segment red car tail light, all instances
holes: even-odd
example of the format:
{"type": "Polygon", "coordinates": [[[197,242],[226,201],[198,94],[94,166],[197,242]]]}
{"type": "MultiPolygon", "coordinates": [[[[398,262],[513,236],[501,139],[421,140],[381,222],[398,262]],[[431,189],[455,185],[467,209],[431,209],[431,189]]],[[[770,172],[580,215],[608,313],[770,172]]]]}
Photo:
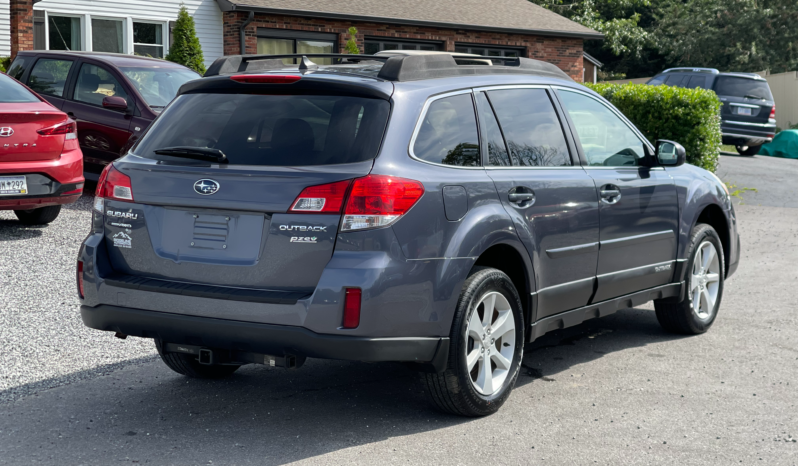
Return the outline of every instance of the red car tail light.
{"type": "Polygon", "coordinates": [[[303,190],[289,209],[289,213],[317,213],[340,214],[348,190],[352,180],[347,180],[338,182],[322,185],[308,187],[303,190]]]}
{"type": "Polygon", "coordinates": [[[65,135],[65,139],[64,150],[75,150],[79,149],[77,137],[77,125],[75,121],[71,119],[66,119],[68,120],[49,127],[37,130],[37,133],[44,136],[65,135]]]}
{"type": "Polygon", "coordinates": [[[350,329],[358,327],[360,322],[362,290],[358,288],[345,288],[345,295],[344,309],[343,322],[343,328],[350,329]]]}
{"type": "Polygon", "coordinates": [[[346,203],[341,231],[350,231],[374,228],[390,225],[407,212],[421,198],[424,193],[423,185],[418,181],[383,175],[369,175],[362,178],[355,179],[346,203]]]}
{"type": "Polygon", "coordinates": [[[77,283],[79,295],[80,298],[83,299],[85,295],[84,290],[83,267],[84,265],[83,261],[77,261],[77,283]]]}
{"type": "Polygon", "coordinates": [[[300,80],[302,76],[296,75],[234,75],[230,77],[230,79],[237,82],[251,84],[289,84],[294,83],[300,80]]]}
{"type": "Polygon", "coordinates": [[[130,178],[114,168],[112,163],[105,167],[98,182],[96,194],[98,198],[128,202],[134,202],[130,178]]]}

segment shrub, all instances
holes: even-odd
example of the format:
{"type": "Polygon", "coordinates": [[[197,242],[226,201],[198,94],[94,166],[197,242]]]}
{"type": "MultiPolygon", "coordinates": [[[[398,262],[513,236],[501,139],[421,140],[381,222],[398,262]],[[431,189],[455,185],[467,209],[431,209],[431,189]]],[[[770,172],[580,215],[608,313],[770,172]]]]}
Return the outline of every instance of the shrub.
{"type": "Polygon", "coordinates": [[[0,71],[5,72],[9,69],[11,62],[11,57],[0,57],[0,71]]]}
{"type": "Polygon", "coordinates": [[[169,52],[165,58],[170,61],[180,64],[192,69],[200,74],[204,74],[206,70],[204,63],[203,53],[195,29],[195,24],[193,19],[189,14],[186,6],[182,4],[172,33],[173,37],[173,43],[170,48],[169,52]]]}
{"type": "Polygon", "coordinates": [[[720,147],[722,139],[720,127],[720,111],[721,103],[714,91],[701,89],[688,89],[663,85],[629,84],[586,84],[592,89],[608,100],[616,107],[653,143],[658,139],[668,139],[678,142],[686,148],[687,162],[714,172],[717,167],[720,147]]]}
{"type": "Polygon", "coordinates": [[[345,45],[345,52],[348,54],[360,54],[360,51],[357,45],[356,39],[356,35],[359,31],[354,27],[350,27],[348,30],[349,36],[350,36],[345,45]]]}

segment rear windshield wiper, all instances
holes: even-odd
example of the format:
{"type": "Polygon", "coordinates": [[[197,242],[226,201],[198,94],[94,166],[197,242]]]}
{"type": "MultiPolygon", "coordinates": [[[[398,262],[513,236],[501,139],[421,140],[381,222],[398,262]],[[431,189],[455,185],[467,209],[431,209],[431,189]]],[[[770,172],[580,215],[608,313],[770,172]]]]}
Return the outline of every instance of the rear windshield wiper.
{"type": "Polygon", "coordinates": [[[744,99],[745,98],[760,100],[767,100],[763,97],[755,95],[747,94],[748,95],[744,95],[744,99]]]}
{"type": "Polygon", "coordinates": [[[228,160],[225,154],[220,150],[211,148],[183,146],[179,146],[175,147],[170,147],[154,150],[155,154],[206,161],[221,163],[228,163],[228,160]]]}

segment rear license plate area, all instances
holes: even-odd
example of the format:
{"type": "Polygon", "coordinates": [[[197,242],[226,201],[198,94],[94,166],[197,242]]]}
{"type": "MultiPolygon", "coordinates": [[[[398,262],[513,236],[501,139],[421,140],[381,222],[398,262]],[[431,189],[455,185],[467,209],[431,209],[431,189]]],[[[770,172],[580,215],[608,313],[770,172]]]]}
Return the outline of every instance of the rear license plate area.
{"type": "Polygon", "coordinates": [[[736,114],[738,115],[751,116],[752,114],[752,110],[751,108],[743,107],[735,107],[736,109],[736,114]]]}
{"type": "Polygon", "coordinates": [[[27,181],[24,175],[18,176],[0,176],[0,196],[4,196],[23,195],[28,194],[27,181]]]}

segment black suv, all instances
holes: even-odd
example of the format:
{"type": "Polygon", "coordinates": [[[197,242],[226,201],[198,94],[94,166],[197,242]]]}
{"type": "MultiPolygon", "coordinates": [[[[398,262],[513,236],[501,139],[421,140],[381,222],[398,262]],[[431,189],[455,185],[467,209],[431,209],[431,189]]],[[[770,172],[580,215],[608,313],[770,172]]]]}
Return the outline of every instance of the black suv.
{"type": "Polygon", "coordinates": [[[685,163],[684,148],[668,140],[652,145],[615,107],[550,64],[516,57],[501,65],[475,64],[472,56],[438,54],[403,56],[321,55],[342,64],[318,65],[301,56],[232,56],[218,59],[204,79],[187,82],[134,148],[103,171],[95,201],[92,230],[80,249],[77,275],[83,323],[92,328],[153,339],[164,362],[176,372],[192,377],[221,378],[250,363],[298,368],[307,357],[370,361],[401,361],[420,371],[433,403],[447,412],[471,416],[493,413],[507,399],[518,375],[525,345],[543,334],[653,300],[660,323],[668,331],[699,334],[711,327],[720,306],[725,278],[735,271],[740,256],[735,213],[724,185],[712,173],[685,163]],[[300,65],[287,66],[280,60],[297,58],[300,65]]]}
{"type": "Polygon", "coordinates": [[[720,72],[716,69],[706,68],[672,68],[664,71],[647,82],[650,86],[662,84],[687,88],[701,88],[715,91],[722,103],[721,114],[721,126],[723,137],[723,144],[734,145],[740,155],[751,156],[755,155],[763,144],[772,141],[776,131],[775,103],[767,81],[755,73],[720,72]]]}

